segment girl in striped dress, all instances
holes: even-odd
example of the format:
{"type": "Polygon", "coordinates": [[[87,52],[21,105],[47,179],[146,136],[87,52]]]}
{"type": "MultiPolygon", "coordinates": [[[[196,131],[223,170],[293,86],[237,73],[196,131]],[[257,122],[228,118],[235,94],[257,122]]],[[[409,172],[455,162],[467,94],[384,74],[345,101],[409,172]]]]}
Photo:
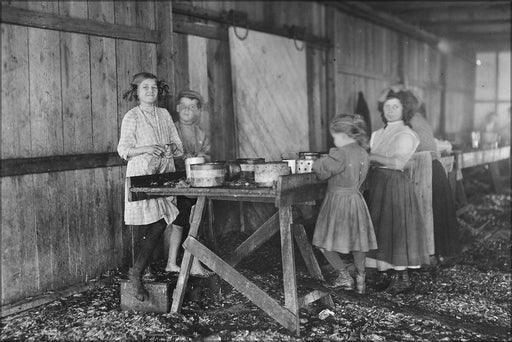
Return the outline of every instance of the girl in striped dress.
{"type": "MultiPolygon", "coordinates": [[[[165,84],[157,79],[155,75],[144,72],[135,75],[128,91],[124,94],[124,98],[134,99],[138,101],[138,105],[126,113],[122,121],[120,139],[117,149],[120,156],[127,161],[126,176],[127,177],[175,171],[174,158],[183,155],[183,147],[170,113],[164,108],[157,107],[158,95],[164,91],[165,84]],[[166,145],[175,145],[174,152],[166,150],[166,145]]],[[[149,263],[155,247],[160,240],[165,229],[178,215],[178,211],[173,202],[173,197],[165,197],[129,202],[128,197],[128,186],[126,181],[125,186],[125,203],[124,220],[127,225],[132,225],[142,230],[140,248],[135,259],[133,266],[129,271],[129,278],[135,290],[135,297],[141,301],[147,300],[149,295],[142,283],[142,272],[149,263]]]]}

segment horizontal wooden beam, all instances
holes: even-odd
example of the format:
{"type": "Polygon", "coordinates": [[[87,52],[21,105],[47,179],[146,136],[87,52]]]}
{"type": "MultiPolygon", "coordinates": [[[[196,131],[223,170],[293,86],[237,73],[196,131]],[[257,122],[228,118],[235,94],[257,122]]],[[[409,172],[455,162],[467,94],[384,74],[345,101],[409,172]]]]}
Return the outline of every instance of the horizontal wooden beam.
{"type": "Polygon", "coordinates": [[[471,34],[460,32],[455,31],[455,32],[446,32],[446,38],[466,44],[484,44],[482,45],[493,43],[503,44],[505,48],[505,46],[510,46],[510,33],[503,33],[485,34],[479,33],[471,34]]]}
{"type": "Polygon", "coordinates": [[[46,13],[18,8],[2,4],[1,7],[1,22],[11,24],[54,30],[105,37],[122,39],[157,44],[161,42],[159,31],[98,21],[67,16],[51,13],[46,13]]]}
{"type": "Polygon", "coordinates": [[[473,25],[462,25],[455,23],[451,24],[453,25],[448,24],[442,25],[435,25],[430,28],[431,32],[440,35],[447,36],[452,34],[450,33],[455,33],[471,35],[476,34],[487,34],[491,39],[494,34],[510,34],[511,30],[511,26],[510,23],[502,24],[473,25]]]}
{"type": "Polygon", "coordinates": [[[488,8],[466,8],[462,9],[452,8],[439,8],[425,9],[413,11],[401,12],[384,12],[399,18],[404,21],[412,24],[416,24],[420,22],[459,21],[460,20],[472,21],[473,20],[477,21],[482,20],[506,20],[510,21],[511,9],[510,5],[506,6],[502,5],[488,8]]]}
{"type": "Polygon", "coordinates": [[[55,172],[61,171],[108,167],[125,165],[127,163],[115,152],[109,152],[105,153],[79,154],[71,155],[25,158],[5,159],[1,160],[0,177],[24,175],[29,174],[55,172]]]}
{"type": "Polygon", "coordinates": [[[362,69],[356,69],[349,66],[345,66],[341,65],[337,70],[338,73],[347,75],[354,76],[383,81],[391,82],[391,83],[400,81],[400,77],[401,76],[397,75],[378,73],[373,72],[362,69]]]}
{"type": "Polygon", "coordinates": [[[185,16],[178,14],[173,17],[173,32],[197,36],[209,39],[214,39],[224,41],[228,41],[228,32],[226,26],[212,25],[187,21],[185,16]]]}
{"type": "Polygon", "coordinates": [[[491,1],[388,1],[376,2],[378,1],[368,2],[368,5],[376,9],[381,10],[398,12],[409,11],[418,11],[428,9],[434,9],[441,8],[446,10],[452,8],[458,9],[477,8],[487,8],[497,6],[510,5],[510,1],[496,1],[491,1]]]}
{"type": "Polygon", "coordinates": [[[434,46],[436,46],[440,38],[433,34],[423,30],[394,16],[385,13],[374,11],[376,10],[364,3],[353,1],[319,1],[322,3],[354,16],[361,18],[373,23],[386,27],[404,34],[408,36],[428,43],[434,46]]]}
{"type": "MultiPolygon", "coordinates": [[[[289,27],[272,25],[262,22],[248,20],[242,21],[234,21],[229,17],[228,12],[222,12],[206,9],[191,5],[180,3],[173,3],[173,13],[181,15],[188,19],[188,21],[182,20],[180,24],[174,25],[175,32],[191,34],[221,40],[225,40],[222,30],[226,31],[225,35],[227,36],[227,27],[231,25],[242,26],[247,29],[291,38],[291,32],[289,27]],[[222,24],[219,28],[214,27],[203,21],[210,21],[222,24]],[[195,17],[196,21],[189,21],[195,17]]],[[[332,47],[332,43],[326,38],[314,35],[309,32],[305,32],[303,37],[297,38],[306,42],[311,47],[322,49],[326,49],[332,47]]]]}
{"type": "Polygon", "coordinates": [[[510,17],[508,18],[486,19],[455,19],[457,18],[452,19],[432,20],[429,19],[417,21],[416,24],[426,27],[437,27],[447,25],[451,25],[452,27],[465,26],[479,26],[486,25],[507,24],[510,28],[511,21],[510,17]]]}

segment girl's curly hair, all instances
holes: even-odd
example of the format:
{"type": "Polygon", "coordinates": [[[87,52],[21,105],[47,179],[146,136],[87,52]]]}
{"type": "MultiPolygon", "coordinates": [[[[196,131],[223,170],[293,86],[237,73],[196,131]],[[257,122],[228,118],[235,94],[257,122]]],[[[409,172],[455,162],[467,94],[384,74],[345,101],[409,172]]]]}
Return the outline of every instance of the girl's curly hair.
{"type": "Polygon", "coordinates": [[[165,93],[169,93],[169,87],[164,80],[158,80],[158,78],[153,74],[146,72],[140,72],[142,73],[135,74],[129,87],[123,94],[123,99],[128,99],[128,101],[132,101],[132,99],[139,100],[137,93],[137,89],[141,82],[147,79],[155,79],[158,89],[158,95],[161,96],[165,93]]]}
{"type": "Polygon", "coordinates": [[[359,145],[368,151],[369,149],[369,142],[367,132],[367,127],[366,123],[364,119],[361,115],[355,114],[340,114],[333,118],[330,124],[329,129],[331,133],[344,133],[355,140],[356,140],[359,145]]]}
{"type": "Polygon", "coordinates": [[[405,125],[411,127],[410,122],[415,113],[418,109],[419,104],[417,99],[410,90],[399,90],[395,92],[394,90],[390,90],[387,95],[384,101],[378,102],[378,110],[385,125],[383,126],[386,127],[387,125],[387,120],[385,117],[383,107],[384,107],[384,103],[390,99],[398,99],[403,107],[403,120],[405,125]]]}

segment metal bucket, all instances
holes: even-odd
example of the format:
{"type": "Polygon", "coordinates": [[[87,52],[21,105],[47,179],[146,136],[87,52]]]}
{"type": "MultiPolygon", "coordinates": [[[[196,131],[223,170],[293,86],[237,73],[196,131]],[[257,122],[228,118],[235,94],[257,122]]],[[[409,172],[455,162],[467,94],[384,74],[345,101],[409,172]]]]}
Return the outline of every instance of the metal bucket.
{"type": "Polygon", "coordinates": [[[191,171],[190,183],[192,187],[213,187],[222,186],[225,180],[226,170],[225,163],[212,163],[194,164],[190,166],[191,171]]]}

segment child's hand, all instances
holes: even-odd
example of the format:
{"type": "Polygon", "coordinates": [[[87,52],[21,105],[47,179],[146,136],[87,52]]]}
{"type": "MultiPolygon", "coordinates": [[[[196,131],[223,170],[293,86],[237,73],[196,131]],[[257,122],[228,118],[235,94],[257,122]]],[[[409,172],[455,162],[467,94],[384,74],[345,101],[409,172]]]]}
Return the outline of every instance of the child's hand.
{"type": "Polygon", "coordinates": [[[149,145],[144,148],[145,150],[144,152],[152,155],[160,157],[164,155],[165,151],[165,147],[161,145],[149,145]]]}
{"type": "Polygon", "coordinates": [[[174,156],[178,150],[178,147],[175,143],[165,144],[165,156],[166,158],[170,158],[174,156]]]}

